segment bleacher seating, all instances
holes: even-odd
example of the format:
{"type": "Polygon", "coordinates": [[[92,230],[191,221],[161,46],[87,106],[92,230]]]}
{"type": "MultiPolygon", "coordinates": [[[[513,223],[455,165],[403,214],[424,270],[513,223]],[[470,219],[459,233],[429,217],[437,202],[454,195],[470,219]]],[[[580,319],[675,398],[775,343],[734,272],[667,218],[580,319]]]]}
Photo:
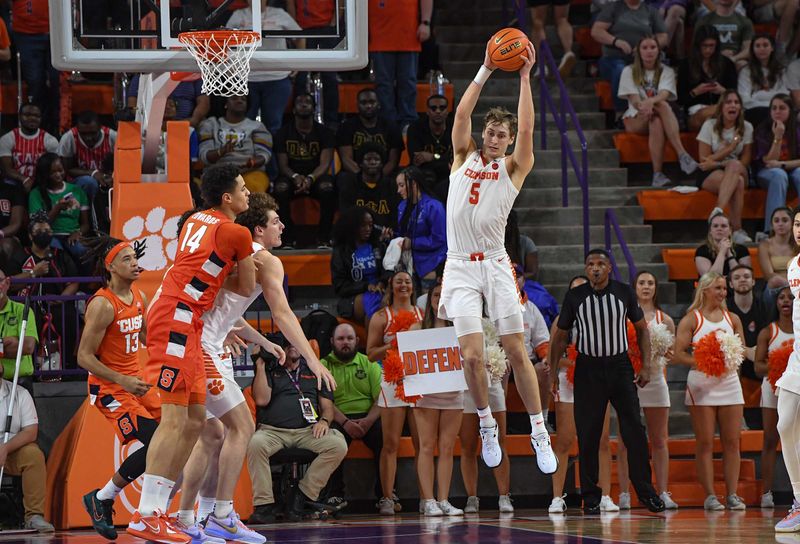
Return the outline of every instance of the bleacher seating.
{"type": "MultiPolygon", "coordinates": [[[[674,281],[679,280],[697,280],[698,276],[694,258],[696,248],[666,248],[661,250],[663,261],[668,265],[669,279],[674,281]]],[[[758,261],[758,248],[751,247],[749,250],[753,271],[756,278],[762,278],[763,274],[758,261]]]]}
{"type": "MultiPolygon", "coordinates": [[[[706,221],[709,214],[716,204],[717,198],[714,194],[702,190],[688,194],[682,194],[675,191],[665,190],[643,190],[636,194],[639,205],[644,209],[644,221],[668,221],[697,220],[706,221]]],[[[766,190],[752,188],[746,190],[742,215],[743,219],[763,219],[765,212],[766,190]]],[[[797,206],[797,198],[789,202],[788,206],[797,206]]]]}
{"type": "MultiPolygon", "coordinates": [[[[647,135],[624,132],[614,134],[614,143],[620,155],[620,162],[623,164],[649,164],[651,161],[647,135]]],[[[698,157],[698,144],[695,133],[681,133],[681,141],[688,152],[694,157],[698,157]]],[[[678,162],[677,154],[669,142],[665,142],[664,159],[665,162],[678,162]]]]}

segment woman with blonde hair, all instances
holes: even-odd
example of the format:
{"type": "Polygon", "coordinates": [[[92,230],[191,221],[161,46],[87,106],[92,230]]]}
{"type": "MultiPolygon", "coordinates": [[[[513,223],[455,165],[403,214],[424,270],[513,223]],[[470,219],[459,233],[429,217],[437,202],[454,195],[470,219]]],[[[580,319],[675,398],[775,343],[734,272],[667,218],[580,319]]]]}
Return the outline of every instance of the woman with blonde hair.
{"type": "Polygon", "coordinates": [[[649,34],[640,39],[634,51],[634,63],[625,67],[621,76],[618,97],[628,99],[628,108],[622,117],[626,132],[649,135],[649,148],[653,169],[652,186],[662,187],[671,183],[670,179],[663,173],[663,160],[665,141],[669,142],[678,154],[681,168],[686,174],[692,174],[697,168],[697,162],[688,154],[681,141],[678,121],[668,102],[677,100],[677,94],[675,73],[672,67],[661,65],[659,45],[655,37],[649,34]]]}
{"type": "Polygon", "coordinates": [[[692,367],[688,374],[685,403],[689,409],[696,441],[696,466],[698,479],[707,495],[704,504],[705,510],[724,510],[726,506],[719,501],[714,492],[713,448],[715,424],[719,424],[723,455],[723,462],[727,508],[733,510],[745,510],[745,503],[736,493],[740,468],[740,441],[744,399],[738,373],[724,366],[717,374],[711,375],[697,368],[707,368],[705,361],[696,359],[697,344],[708,335],[722,331],[730,335],[737,335],[740,342],[744,337],[741,321],[738,316],[729,312],[726,307],[727,284],[725,278],[716,272],[707,272],[698,281],[693,301],[677,328],[674,362],[692,367]]]}
{"type": "MultiPolygon", "coordinates": [[[[395,385],[388,383],[383,379],[381,385],[381,393],[378,400],[378,405],[381,409],[381,418],[383,441],[380,462],[380,478],[383,496],[379,501],[378,508],[381,515],[395,515],[395,501],[394,486],[397,469],[397,455],[404,425],[408,414],[409,427],[416,451],[418,451],[416,429],[412,412],[407,410],[411,404],[397,397],[395,393],[395,385]]],[[[409,312],[416,323],[422,321],[422,312],[413,304],[415,299],[412,276],[407,272],[399,270],[389,279],[387,293],[384,298],[385,306],[373,315],[369,323],[367,338],[367,355],[370,361],[383,361],[388,350],[392,348],[397,331],[393,325],[400,312],[409,312]]]]}
{"type": "Polygon", "coordinates": [[[695,263],[699,277],[710,271],[726,277],[734,267],[741,265],[752,267],[750,254],[746,247],[731,240],[731,224],[729,219],[723,212],[719,211],[709,219],[709,227],[706,242],[695,251],[695,263]]]}

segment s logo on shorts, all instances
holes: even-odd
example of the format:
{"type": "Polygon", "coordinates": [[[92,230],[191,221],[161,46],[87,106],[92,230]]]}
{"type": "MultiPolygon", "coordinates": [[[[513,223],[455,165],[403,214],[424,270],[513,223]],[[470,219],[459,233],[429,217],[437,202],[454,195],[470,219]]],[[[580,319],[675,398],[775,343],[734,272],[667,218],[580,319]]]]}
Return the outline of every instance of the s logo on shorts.
{"type": "Polygon", "coordinates": [[[159,388],[169,392],[172,392],[176,382],[179,373],[179,369],[171,367],[162,366],[158,383],[159,388]]]}
{"type": "Polygon", "coordinates": [[[134,434],[136,430],[131,417],[128,413],[124,413],[117,421],[120,431],[123,436],[126,440],[134,434]]]}

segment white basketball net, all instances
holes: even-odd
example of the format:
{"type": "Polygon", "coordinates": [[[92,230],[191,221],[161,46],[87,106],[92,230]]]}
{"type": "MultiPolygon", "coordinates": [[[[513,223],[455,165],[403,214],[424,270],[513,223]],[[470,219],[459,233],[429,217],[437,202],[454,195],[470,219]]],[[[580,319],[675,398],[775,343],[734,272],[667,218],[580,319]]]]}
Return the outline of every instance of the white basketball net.
{"type": "Polygon", "coordinates": [[[222,30],[218,31],[186,32],[180,34],[178,38],[196,60],[202,75],[202,94],[230,97],[248,95],[248,77],[250,69],[249,61],[258,45],[260,37],[256,32],[222,30]]]}

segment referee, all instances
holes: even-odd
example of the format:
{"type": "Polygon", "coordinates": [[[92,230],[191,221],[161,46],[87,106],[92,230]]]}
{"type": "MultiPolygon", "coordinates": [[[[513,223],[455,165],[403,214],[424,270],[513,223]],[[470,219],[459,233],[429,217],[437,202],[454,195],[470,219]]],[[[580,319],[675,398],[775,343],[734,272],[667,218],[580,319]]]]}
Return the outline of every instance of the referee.
{"type": "Polygon", "coordinates": [[[586,255],[585,270],[590,282],[574,288],[566,294],[557,324],[551,339],[549,358],[556,387],[558,378],[557,364],[567,347],[569,331],[575,327],[578,335],[574,339],[578,353],[574,381],[574,416],[579,449],[581,491],[584,505],[584,514],[598,514],[602,491],[598,486],[598,452],[608,401],[614,406],[618,416],[620,433],[627,449],[631,481],[642,505],[652,512],[662,512],[665,507],[651,483],[647,437],[640,419],[640,410],[636,386],[643,387],[647,384],[648,369],[650,362],[650,342],[646,320],[633,291],[628,285],[609,279],[610,261],[608,253],[602,249],[593,249],[586,255]],[[627,353],[627,318],[634,323],[642,356],[643,373],[635,377],[627,353]]]}

